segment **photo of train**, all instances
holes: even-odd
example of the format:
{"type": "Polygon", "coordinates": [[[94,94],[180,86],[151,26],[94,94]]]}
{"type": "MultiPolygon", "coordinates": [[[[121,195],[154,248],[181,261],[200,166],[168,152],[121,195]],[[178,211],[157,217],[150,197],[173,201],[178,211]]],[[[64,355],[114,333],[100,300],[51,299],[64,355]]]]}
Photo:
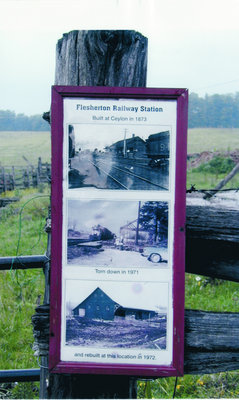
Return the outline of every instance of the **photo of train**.
{"type": "Polygon", "coordinates": [[[164,163],[168,163],[169,159],[169,131],[164,131],[166,132],[162,132],[151,135],[150,134],[147,140],[146,139],[146,144],[147,156],[149,159],[149,165],[153,167],[159,167],[164,163]]]}
{"type": "Polygon", "coordinates": [[[87,132],[82,133],[82,143],[80,134],[78,141],[75,136],[74,131],[74,126],[69,125],[69,139],[68,154],[69,162],[68,181],[70,189],[86,187],[92,187],[100,189],[131,190],[168,190],[169,180],[170,140],[170,131],[166,130],[147,135],[143,137],[134,133],[129,134],[128,129],[122,127],[121,139],[108,143],[109,139],[102,135],[102,141],[96,138],[95,147],[87,140],[87,132]]]}

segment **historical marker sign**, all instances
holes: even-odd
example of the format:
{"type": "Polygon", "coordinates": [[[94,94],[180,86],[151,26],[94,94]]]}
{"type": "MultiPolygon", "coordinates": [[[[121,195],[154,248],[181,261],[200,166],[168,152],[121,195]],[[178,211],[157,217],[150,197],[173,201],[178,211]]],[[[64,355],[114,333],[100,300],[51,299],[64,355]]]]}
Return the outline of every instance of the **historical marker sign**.
{"type": "Polygon", "coordinates": [[[186,165],[187,99],[187,91],[183,89],[160,89],[54,86],[52,92],[52,258],[51,293],[50,368],[52,372],[119,374],[146,376],[163,376],[183,374],[184,272],[186,165]]]}

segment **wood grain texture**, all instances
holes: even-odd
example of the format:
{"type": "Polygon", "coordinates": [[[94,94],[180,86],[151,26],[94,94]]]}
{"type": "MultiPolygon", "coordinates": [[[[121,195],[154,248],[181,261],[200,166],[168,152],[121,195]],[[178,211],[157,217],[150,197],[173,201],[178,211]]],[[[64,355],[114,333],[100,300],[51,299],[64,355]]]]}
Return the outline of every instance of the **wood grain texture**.
{"type": "Polygon", "coordinates": [[[202,195],[195,197],[187,195],[186,221],[186,272],[188,272],[206,276],[234,281],[239,281],[239,228],[238,193],[234,192],[226,196],[222,194],[216,196],[209,201],[202,200],[202,195]]]}
{"type": "Polygon", "coordinates": [[[191,310],[185,310],[185,348],[184,371],[185,374],[196,374],[213,373],[238,369],[239,367],[239,343],[238,339],[239,331],[239,313],[220,313],[191,310]]]}
{"type": "Polygon", "coordinates": [[[212,240],[201,238],[202,239],[190,237],[190,232],[187,231],[186,236],[186,272],[215,278],[239,282],[239,244],[229,241],[212,240]]]}
{"type": "Polygon", "coordinates": [[[211,240],[230,241],[239,243],[239,210],[225,208],[222,203],[221,207],[210,206],[210,202],[208,205],[204,205],[200,206],[196,205],[187,205],[186,214],[187,212],[186,226],[188,235],[192,238],[196,238],[200,239],[202,238],[211,240]]]}
{"type": "Polygon", "coordinates": [[[147,48],[147,38],[135,31],[121,30],[83,30],[81,31],[72,31],[63,35],[62,39],[59,40],[56,47],[56,60],[55,85],[106,86],[121,86],[144,87],[146,84],[147,48]]]}

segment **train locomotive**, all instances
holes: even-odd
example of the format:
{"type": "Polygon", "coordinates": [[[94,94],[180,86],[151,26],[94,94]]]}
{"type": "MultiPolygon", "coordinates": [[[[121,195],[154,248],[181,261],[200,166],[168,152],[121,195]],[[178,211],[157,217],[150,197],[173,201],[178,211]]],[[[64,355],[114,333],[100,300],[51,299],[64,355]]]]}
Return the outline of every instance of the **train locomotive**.
{"type": "Polygon", "coordinates": [[[147,156],[150,160],[149,162],[149,166],[154,167],[158,167],[167,164],[169,159],[169,141],[170,137],[169,135],[169,131],[165,131],[158,133],[149,135],[148,139],[146,141],[146,152],[147,156]]]}

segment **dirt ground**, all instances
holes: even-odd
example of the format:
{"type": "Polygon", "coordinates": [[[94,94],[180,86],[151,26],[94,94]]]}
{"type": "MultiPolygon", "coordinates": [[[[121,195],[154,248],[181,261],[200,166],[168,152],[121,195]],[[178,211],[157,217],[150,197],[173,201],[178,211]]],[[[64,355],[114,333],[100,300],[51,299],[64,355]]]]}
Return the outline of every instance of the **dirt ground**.
{"type": "Polygon", "coordinates": [[[166,349],[166,315],[150,319],[148,320],[140,320],[121,318],[110,321],[81,318],[80,320],[74,317],[68,317],[66,323],[66,345],[106,348],[137,348],[166,349]]]}
{"type": "Polygon", "coordinates": [[[214,151],[216,152],[205,151],[201,153],[198,153],[188,154],[188,164],[187,168],[190,169],[195,168],[201,165],[202,164],[206,163],[213,159],[214,157],[219,156],[226,157],[230,157],[235,163],[239,163],[239,150],[236,150],[228,152],[224,152],[214,151]]]}
{"type": "Polygon", "coordinates": [[[155,263],[148,260],[147,257],[143,257],[139,252],[134,251],[130,251],[120,250],[112,248],[105,248],[104,251],[93,251],[86,254],[77,255],[77,250],[79,254],[79,249],[75,248],[68,247],[68,264],[73,265],[87,266],[102,267],[124,267],[128,265],[139,268],[141,267],[154,268],[164,268],[168,267],[168,250],[162,247],[158,249],[160,254],[165,262],[155,263]],[[74,249],[76,253],[73,254],[74,249]]]}

